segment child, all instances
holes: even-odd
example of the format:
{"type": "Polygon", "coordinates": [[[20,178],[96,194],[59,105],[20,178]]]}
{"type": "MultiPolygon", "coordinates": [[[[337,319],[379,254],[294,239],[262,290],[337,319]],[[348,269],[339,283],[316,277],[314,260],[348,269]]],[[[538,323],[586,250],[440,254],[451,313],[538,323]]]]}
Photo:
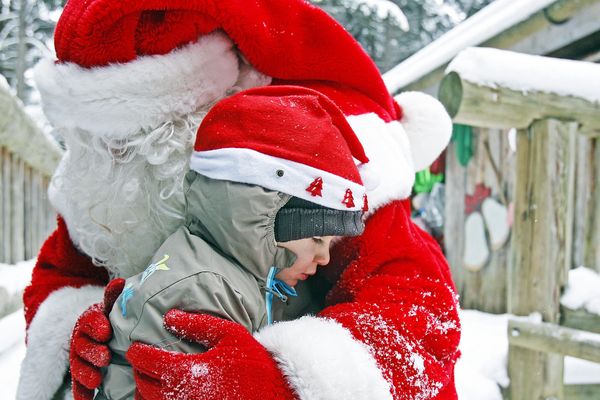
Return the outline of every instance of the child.
{"type": "Polygon", "coordinates": [[[114,335],[109,345],[113,353],[111,365],[106,369],[102,389],[97,398],[119,399],[133,398],[135,386],[131,370],[124,356],[132,342],[139,341],[180,352],[203,352],[203,348],[197,344],[181,341],[163,328],[163,314],[174,308],[216,315],[239,323],[252,332],[269,323],[312,309],[307,296],[303,299],[300,281],[304,281],[329,261],[329,244],[334,236],[357,236],[364,228],[362,216],[366,203],[365,192],[354,158],[361,162],[368,161],[360,144],[339,109],[329,100],[318,92],[294,86],[270,86],[246,91],[221,101],[207,115],[200,126],[191,162],[191,170],[186,177],[186,223],[170,236],[158,250],[151,265],[141,274],[129,278],[110,315],[114,335]],[[273,303],[274,296],[282,300],[273,303]]]}

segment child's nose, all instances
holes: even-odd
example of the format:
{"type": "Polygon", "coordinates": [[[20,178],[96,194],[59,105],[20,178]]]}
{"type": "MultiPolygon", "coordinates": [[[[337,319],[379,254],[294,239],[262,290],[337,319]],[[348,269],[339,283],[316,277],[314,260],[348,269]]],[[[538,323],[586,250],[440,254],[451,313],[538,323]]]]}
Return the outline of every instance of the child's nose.
{"type": "Polygon", "coordinates": [[[317,254],[317,258],[316,256],[315,261],[319,266],[324,266],[328,264],[330,260],[329,248],[326,248],[317,254]]]}

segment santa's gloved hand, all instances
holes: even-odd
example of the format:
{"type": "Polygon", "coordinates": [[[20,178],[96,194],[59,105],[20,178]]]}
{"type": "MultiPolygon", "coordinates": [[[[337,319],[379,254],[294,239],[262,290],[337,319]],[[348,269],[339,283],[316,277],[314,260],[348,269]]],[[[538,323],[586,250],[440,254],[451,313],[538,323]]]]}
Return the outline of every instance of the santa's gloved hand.
{"type": "Polygon", "coordinates": [[[200,343],[209,349],[205,353],[189,354],[169,351],[138,342],[134,343],[127,352],[126,357],[133,367],[137,390],[136,400],[180,399],[197,400],[217,399],[221,400],[248,399],[283,400],[296,398],[276,363],[264,347],[241,325],[224,319],[204,314],[189,313],[178,310],[171,310],[164,317],[165,327],[174,334],[186,340],[200,343]]]}
{"type": "Polygon", "coordinates": [[[107,344],[112,336],[112,328],[108,316],[116,300],[122,291],[126,281],[122,278],[111,280],[104,291],[104,301],[91,306],[81,315],[76,323],[71,337],[70,358],[70,370],[72,381],[72,392],[75,400],[89,400],[93,399],[95,388],[99,387],[102,381],[101,368],[106,366],[110,363],[111,354],[107,344]]]}

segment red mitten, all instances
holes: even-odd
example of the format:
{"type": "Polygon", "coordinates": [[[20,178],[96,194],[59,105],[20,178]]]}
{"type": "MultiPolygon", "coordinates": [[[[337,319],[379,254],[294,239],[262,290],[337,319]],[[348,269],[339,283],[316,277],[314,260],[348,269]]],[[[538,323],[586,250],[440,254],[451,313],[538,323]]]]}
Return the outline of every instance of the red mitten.
{"type": "Polygon", "coordinates": [[[199,400],[217,399],[221,400],[246,399],[296,399],[296,397],[272,357],[260,343],[239,324],[220,318],[204,314],[187,313],[179,310],[171,310],[165,316],[164,322],[167,329],[183,339],[199,343],[207,347],[209,351],[199,354],[188,354],[168,351],[138,342],[133,344],[125,356],[133,367],[137,389],[135,399],[152,400],[178,399],[199,400]]]}
{"type": "Polygon", "coordinates": [[[70,358],[70,366],[73,396],[75,400],[84,400],[93,399],[95,388],[99,387],[102,381],[101,368],[109,364],[111,356],[107,344],[112,336],[112,329],[108,316],[116,300],[122,291],[126,281],[120,278],[110,281],[105,290],[103,303],[98,303],[91,306],[81,315],[76,323],[71,337],[70,358]]]}

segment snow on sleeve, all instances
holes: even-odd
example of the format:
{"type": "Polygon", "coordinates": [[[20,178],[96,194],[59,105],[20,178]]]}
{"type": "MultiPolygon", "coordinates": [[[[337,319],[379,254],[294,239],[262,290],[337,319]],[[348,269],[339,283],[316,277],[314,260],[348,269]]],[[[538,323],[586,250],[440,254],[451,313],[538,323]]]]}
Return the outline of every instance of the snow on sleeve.
{"type": "Polygon", "coordinates": [[[565,292],[561,298],[561,304],[566,307],[574,310],[582,308],[591,313],[600,315],[600,275],[595,270],[581,266],[569,271],[568,282],[565,292]]]}
{"type": "Polygon", "coordinates": [[[460,52],[447,68],[445,73],[456,72],[465,80],[480,85],[495,87],[500,86],[525,93],[534,91],[581,98],[593,102],[600,102],[600,65],[590,62],[566,60],[519,53],[496,49],[471,47],[460,52]]]}

